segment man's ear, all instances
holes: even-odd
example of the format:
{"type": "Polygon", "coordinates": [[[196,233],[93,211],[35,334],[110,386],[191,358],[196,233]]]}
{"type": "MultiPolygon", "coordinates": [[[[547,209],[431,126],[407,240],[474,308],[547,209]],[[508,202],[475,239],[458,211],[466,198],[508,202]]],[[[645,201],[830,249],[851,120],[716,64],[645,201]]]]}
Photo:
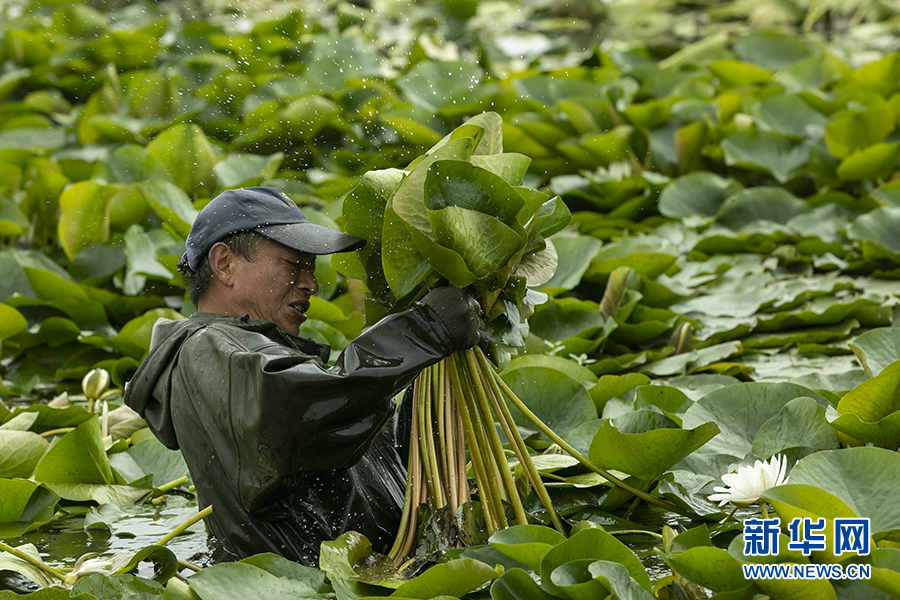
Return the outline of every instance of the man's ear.
{"type": "Polygon", "coordinates": [[[209,251],[208,257],[213,276],[223,284],[229,287],[233,285],[235,273],[235,254],[228,246],[221,242],[216,242],[209,251]]]}

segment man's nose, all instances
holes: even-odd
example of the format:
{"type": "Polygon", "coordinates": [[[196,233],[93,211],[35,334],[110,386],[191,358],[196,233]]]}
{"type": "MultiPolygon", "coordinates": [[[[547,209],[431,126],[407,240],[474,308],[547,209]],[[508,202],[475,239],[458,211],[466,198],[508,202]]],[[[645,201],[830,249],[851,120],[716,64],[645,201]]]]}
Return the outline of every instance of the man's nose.
{"type": "Polygon", "coordinates": [[[308,294],[312,295],[316,294],[319,288],[317,280],[313,272],[308,271],[304,271],[296,280],[295,284],[302,289],[308,290],[308,294]]]}

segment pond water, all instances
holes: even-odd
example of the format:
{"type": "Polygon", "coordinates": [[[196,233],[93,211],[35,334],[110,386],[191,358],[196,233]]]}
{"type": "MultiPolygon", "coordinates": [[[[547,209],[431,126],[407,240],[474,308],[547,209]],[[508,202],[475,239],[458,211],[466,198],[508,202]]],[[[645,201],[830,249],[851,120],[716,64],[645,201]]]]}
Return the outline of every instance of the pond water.
{"type": "MultiPolygon", "coordinates": [[[[34,544],[47,564],[57,567],[72,567],[80,556],[93,552],[105,558],[122,551],[137,550],[153,544],[197,512],[195,500],[171,494],[164,502],[157,506],[148,503],[121,509],[105,504],[102,511],[93,508],[87,515],[74,514],[44,526],[38,530],[26,533],[16,540],[7,540],[11,545],[34,544]]],[[[205,566],[208,561],[206,557],[209,553],[208,537],[202,522],[194,525],[183,534],[165,544],[179,559],[205,566]]]]}

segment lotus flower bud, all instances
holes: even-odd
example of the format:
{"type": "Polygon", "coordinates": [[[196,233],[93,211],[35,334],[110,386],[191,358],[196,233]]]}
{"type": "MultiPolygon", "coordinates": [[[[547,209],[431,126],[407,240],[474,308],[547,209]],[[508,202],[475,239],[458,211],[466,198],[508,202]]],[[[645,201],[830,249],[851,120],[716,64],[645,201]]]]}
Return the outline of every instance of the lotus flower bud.
{"type": "Polygon", "coordinates": [[[100,368],[95,368],[86,374],[82,381],[82,390],[87,398],[93,400],[97,399],[105,392],[109,385],[110,380],[110,376],[107,370],[100,368]]]}

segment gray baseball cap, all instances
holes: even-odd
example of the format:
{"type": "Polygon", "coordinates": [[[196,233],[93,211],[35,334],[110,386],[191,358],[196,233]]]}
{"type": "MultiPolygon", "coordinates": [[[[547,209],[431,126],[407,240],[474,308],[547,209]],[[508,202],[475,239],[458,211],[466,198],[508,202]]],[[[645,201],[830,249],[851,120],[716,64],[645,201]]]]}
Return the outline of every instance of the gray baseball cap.
{"type": "Polygon", "coordinates": [[[251,187],[228,190],[215,197],[199,213],[186,240],[186,250],[179,264],[179,268],[189,267],[191,271],[195,271],[212,246],[227,236],[242,231],[254,231],[274,241],[299,251],[319,255],[357,250],[365,244],[365,240],[336,230],[311,223],[297,206],[281,189],[268,187],[251,187]]]}

